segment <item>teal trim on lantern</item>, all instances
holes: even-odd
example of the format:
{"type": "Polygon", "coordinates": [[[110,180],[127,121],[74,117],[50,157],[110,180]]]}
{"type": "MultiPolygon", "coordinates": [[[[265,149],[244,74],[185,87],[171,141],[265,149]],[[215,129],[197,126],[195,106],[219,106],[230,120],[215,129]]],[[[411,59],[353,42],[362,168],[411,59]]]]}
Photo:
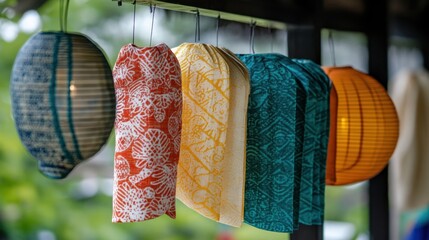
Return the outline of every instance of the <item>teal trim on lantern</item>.
{"type": "Polygon", "coordinates": [[[67,162],[71,164],[74,162],[71,154],[67,149],[65,142],[60,125],[59,120],[56,104],[56,83],[57,79],[56,74],[58,62],[59,44],[60,46],[61,38],[63,36],[56,35],[55,38],[53,57],[53,62],[51,70],[52,70],[49,90],[50,106],[52,114],[53,120],[53,124],[55,131],[57,137],[62,151],[67,162]]]}
{"type": "Polygon", "coordinates": [[[73,109],[72,105],[71,88],[70,90],[72,80],[73,78],[73,46],[72,44],[70,35],[65,35],[67,40],[67,51],[68,69],[67,90],[67,112],[69,128],[75,150],[76,157],[80,160],[84,160],[81,154],[79,146],[74,127],[73,116],[73,109]]]}

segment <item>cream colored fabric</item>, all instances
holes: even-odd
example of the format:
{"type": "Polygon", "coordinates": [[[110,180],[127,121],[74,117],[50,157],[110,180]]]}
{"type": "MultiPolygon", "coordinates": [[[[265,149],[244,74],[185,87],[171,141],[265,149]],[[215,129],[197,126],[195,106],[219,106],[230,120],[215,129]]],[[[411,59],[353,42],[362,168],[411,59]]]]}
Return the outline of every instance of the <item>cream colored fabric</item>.
{"type": "Polygon", "coordinates": [[[398,210],[410,210],[429,205],[429,129],[427,126],[429,122],[429,77],[428,72],[403,72],[398,75],[393,84],[392,91],[392,97],[398,112],[400,123],[400,131],[399,140],[390,165],[390,177],[393,196],[395,205],[398,210]]]}
{"type": "Polygon", "coordinates": [[[183,108],[182,119],[182,134],[181,147],[178,170],[177,193],[177,198],[189,207],[207,218],[233,226],[240,226],[243,220],[244,190],[246,116],[247,110],[247,98],[249,91],[249,82],[245,68],[227,53],[211,45],[186,43],[172,50],[181,64],[182,76],[183,108]]]}
{"type": "Polygon", "coordinates": [[[237,57],[233,53],[226,49],[222,49],[218,52],[221,53],[228,65],[230,70],[230,106],[227,131],[226,147],[224,169],[222,173],[222,183],[223,189],[221,199],[220,217],[219,222],[229,225],[237,227],[241,226],[244,216],[244,192],[245,174],[246,152],[247,115],[248,101],[250,90],[250,81],[247,69],[237,57]]]}

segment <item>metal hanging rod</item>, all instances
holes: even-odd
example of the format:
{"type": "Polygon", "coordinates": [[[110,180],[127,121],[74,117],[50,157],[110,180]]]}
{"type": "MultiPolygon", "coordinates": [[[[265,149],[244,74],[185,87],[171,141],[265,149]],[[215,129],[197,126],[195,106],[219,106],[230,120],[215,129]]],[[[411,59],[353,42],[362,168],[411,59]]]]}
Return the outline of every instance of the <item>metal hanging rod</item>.
{"type": "MultiPolygon", "coordinates": [[[[243,23],[247,24],[256,23],[256,26],[267,28],[282,30],[286,30],[286,24],[279,21],[263,19],[264,18],[251,17],[238,14],[221,11],[216,10],[208,6],[201,8],[197,6],[190,6],[163,1],[143,0],[137,0],[136,3],[138,4],[149,5],[151,4],[163,9],[181,12],[191,13],[195,13],[198,8],[200,15],[215,18],[217,18],[220,13],[221,19],[231,21],[243,23]]],[[[122,2],[127,3],[133,3],[135,0],[111,0],[118,2],[118,6],[122,4],[122,2]]]]}

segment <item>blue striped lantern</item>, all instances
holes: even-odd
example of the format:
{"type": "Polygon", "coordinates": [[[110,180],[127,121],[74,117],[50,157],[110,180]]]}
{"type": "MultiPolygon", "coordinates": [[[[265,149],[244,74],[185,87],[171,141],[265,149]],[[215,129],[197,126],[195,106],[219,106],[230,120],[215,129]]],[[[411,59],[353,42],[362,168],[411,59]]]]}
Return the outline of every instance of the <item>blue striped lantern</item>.
{"type": "Polygon", "coordinates": [[[61,32],[41,32],[30,38],[19,51],[13,67],[10,87],[14,121],[22,143],[27,149],[38,161],[40,171],[48,177],[57,179],[66,177],[76,165],[97,153],[106,142],[112,130],[115,117],[115,102],[113,80],[110,66],[103,53],[97,45],[84,35],[61,32]]]}

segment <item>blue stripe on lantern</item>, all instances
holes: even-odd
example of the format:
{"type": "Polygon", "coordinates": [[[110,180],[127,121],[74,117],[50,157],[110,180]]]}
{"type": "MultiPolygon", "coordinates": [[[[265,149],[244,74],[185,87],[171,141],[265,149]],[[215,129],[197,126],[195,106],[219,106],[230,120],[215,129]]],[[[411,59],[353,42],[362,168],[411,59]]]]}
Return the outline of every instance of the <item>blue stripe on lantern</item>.
{"type": "Polygon", "coordinates": [[[71,91],[70,86],[71,88],[71,82],[73,78],[73,46],[72,44],[70,35],[66,35],[67,43],[67,51],[68,69],[67,90],[67,111],[69,127],[76,155],[79,160],[83,160],[75,132],[73,118],[73,113],[72,104],[71,91]]]}
{"type": "Polygon", "coordinates": [[[61,36],[57,35],[56,34],[55,38],[53,58],[52,69],[51,81],[50,85],[49,90],[50,105],[53,119],[53,125],[62,151],[68,163],[72,164],[73,162],[73,158],[68,150],[67,150],[64,137],[63,136],[60,126],[59,119],[56,106],[56,82],[57,80],[56,73],[58,62],[58,57],[59,47],[61,40],[61,36]]]}

